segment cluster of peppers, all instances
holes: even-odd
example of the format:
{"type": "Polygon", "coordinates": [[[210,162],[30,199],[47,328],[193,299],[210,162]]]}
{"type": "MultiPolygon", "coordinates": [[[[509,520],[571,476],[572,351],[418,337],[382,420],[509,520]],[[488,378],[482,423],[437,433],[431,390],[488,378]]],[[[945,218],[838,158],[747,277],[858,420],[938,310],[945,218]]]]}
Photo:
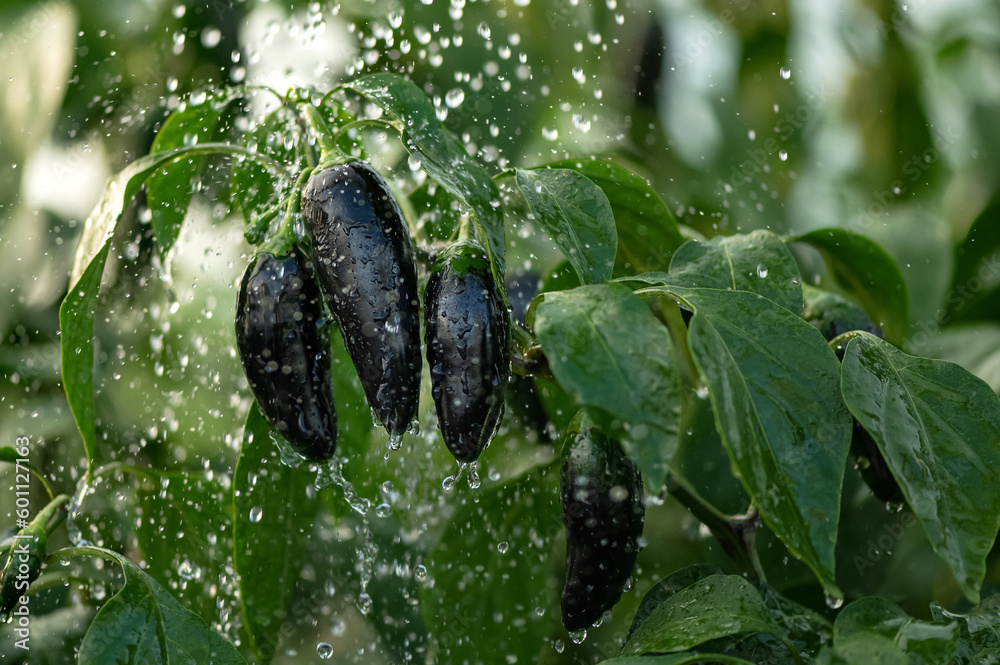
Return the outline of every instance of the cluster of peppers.
{"type": "MultiPolygon", "coordinates": [[[[246,270],[240,287],[236,321],[238,352],[250,386],[264,417],[302,456],[319,462],[330,458],[336,449],[337,419],[331,380],[331,356],[323,306],[335,317],[371,408],[391,437],[399,438],[416,416],[422,368],[418,288],[413,248],[400,209],[381,176],[369,164],[354,161],[320,169],[309,177],[301,192],[301,214],[311,242],[311,256],[297,243],[283,256],[261,250],[246,270]]],[[[475,462],[500,427],[511,364],[511,318],[482,248],[471,238],[462,237],[438,255],[424,291],[424,343],[439,426],[448,449],[459,462],[475,462]]],[[[565,434],[561,499],[567,535],[567,577],[562,603],[564,625],[571,631],[593,624],[618,601],[634,565],[643,526],[644,503],[641,479],[634,465],[615,442],[578,418],[565,434]]]]}
{"type": "MultiPolygon", "coordinates": [[[[245,272],[240,289],[236,321],[238,351],[250,386],[264,416],[298,453],[317,462],[332,457],[337,443],[336,412],[331,385],[331,360],[328,337],[322,324],[324,303],[337,322],[371,408],[391,436],[399,439],[416,417],[422,368],[418,289],[414,254],[400,209],[381,176],[368,163],[352,162],[324,168],[311,175],[301,193],[301,213],[312,243],[312,259],[297,244],[286,257],[260,252],[245,272]]],[[[504,409],[503,393],[509,376],[511,350],[509,316],[482,251],[471,240],[454,244],[438,258],[424,293],[427,354],[440,428],[449,450],[460,462],[475,462],[498,428],[504,409]]]]}

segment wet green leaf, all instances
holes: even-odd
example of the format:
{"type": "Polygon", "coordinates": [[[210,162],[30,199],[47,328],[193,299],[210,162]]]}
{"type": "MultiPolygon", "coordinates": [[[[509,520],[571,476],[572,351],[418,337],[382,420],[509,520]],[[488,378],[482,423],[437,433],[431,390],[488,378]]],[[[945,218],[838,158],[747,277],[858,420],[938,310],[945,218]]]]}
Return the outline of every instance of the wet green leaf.
{"type": "Polygon", "coordinates": [[[583,175],[567,169],[518,169],[516,175],[518,187],[525,198],[537,224],[545,231],[575,268],[582,282],[586,284],[606,282],[610,279],[617,249],[617,237],[614,217],[608,199],[599,187],[583,175]]]}
{"type": "Polygon", "coordinates": [[[799,236],[793,240],[811,245],[821,252],[831,273],[837,281],[852,292],[875,323],[882,328],[888,340],[901,346],[908,334],[910,323],[906,283],[898,266],[891,256],[875,242],[864,236],[840,228],[825,228],[799,236]]]}
{"type": "Polygon", "coordinates": [[[568,391],[605,433],[619,441],[653,487],[660,487],[664,481],[668,464],[678,444],[678,427],[681,405],[681,387],[675,348],[669,331],[652,313],[647,305],[623,284],[583,286],[569,291],[548,293],[538,306],[534,326],[554,376],[562,387],[568,391]]]}
{"type": "Polygon", "coordinates": [[[696,582],[672,595],[655,609],[638,627],[622,647],[621,655],[633,655],[681,651],[693,648],[708,641],[736,634],[765,632],[780,634],[779,627],[772,621],[762,598],[749,582],[738,576],[712,575],[696,582]]]}
{"type": "Polygon", "coordinates": [[[680,570],[659,581],[647,591],[635,613],[626,638],[626,642],[636,630],[649,616],[654,610],[678,592],[700,580],[713,575],[720,575],[725,573],[719,567],[711,564],[696,564],[680,570]]]}
{"type": "Polygon", "coordinates": [[[463,504],[453,516],[427,562],[427,579],[421,591],[423,616],[431,635],[429,662],[483,664],[489,665],[505,658],[521,663],[533,663],[559,622],[558,593],[554,583],[553,542],[564,530],[558,500],[558,469],[551,465],[492,488],[479,491],[474,502],[472,494],[453,498],[463,504]]]}
{"type": "Polygon", "coordinates": [[[555,169],[571,169],[585,176],[603,190],[609,201],[617,227],[618,243],[616,267],[631,273],[666,270],[674,253],[685,241],[678,227],[676,218],[649,181],[619,164],[607,159],[588,158],[563,160],[546,166],[555,169]]]}
{"type": "Polygon", "coordinates": [[[796,314],[760,296],[746,292],[663,287],[673,295],[684,298],[695,310],[688,337],[691,352],[712,403],[718,430],[729,453],[732,464],[765,521],[792,552],[812,569],[830,594],[840,595],[834,577],[834,554],[840,510],[840,499],[851,432],[851,418],[839,395],[839,367],[837,358],[819,332],[796,314]]]}
{"type": "Polygon", "coordinates": [[[292,468],[282,464],[270,427],[254,402],[250,409],[244,429],[244,436],[234,479],[234,566],[238,576],[244,634],[257,662],[267,664],[273,656],[280,640],[280,631],[300,575],[308,540],[312,532],[319,504],[315,497],[307,491],[311,481],[305,468],[292,468]]]}
{"type": "Polygon", "coordinates": [[[860,333],[848,342],[843,363],[842,394],[855,419],[872,435],[915,514],[920,518],[933,548],[951,567],[966,597],[976,603],[986,570],[986,558],[1000,529],[1000,448],[1000,403],[989,385],[954,363],[910,356],[871,334],[860,333]]]}
{"type": "Polygon", "coordinates": [[[901,608],[886,600],[874,596],[853,602],[841,611],[834,624],[834,649],[836,657],[830,663],[842,662],[877,665],[887,665],[919,663],[923,665],[949,665],[955,652],[958,629],[957,624],[953,622],[942,624],[919,621],[908,616],[901,608]]]}
{"type": "Polygon", "coordinates": [[[673,255],[669,273],[651,272],[617,279],[636,288],[646,285],[745,291],[759,294],[797,314],[801,313],[803,306],[801,278],[796,261],[779,237],[767,231],[759,230],[749,234],[732,236],[718,236],[708,241],[690,240],[673,255]]]}
{"type": "Polygon", "coordinates": [[[97,548],[79,548],[89,550],[116,561],[121,565],[126,583],[119,592],[104,604],[88,630],[80,647],[78,658],[79,665],[107,665],[111,663],[154,663],[166,665],[247,665],[236,648],[208,626],[203,619],[186,609],[152,578],[123,556],[114,552],[97,548]]]}
{"type": "Polygon", "coordinates": [[[706,242],[688,241],[674,255],[670,265],[671,284],[692,288],[704,288],[738,290],[756,293],[797,314],[802,312],[801,278],[796,261],[781,239],[770,231],[758,230],[751,233],[732,236],[718,236],[706,242]]]}
{"type": "Polygon", "coordinates": [[[959,638],[956,645],[955,665],[968,665],[995,664],[1000,662],[1000,595],[995,595],[985,599],[981,604],[964,614],[958,614],[946,611],[936,602],[932,603],[930,608],[933,619],[937,624],[957,623],[959,630],[959,638]]]}

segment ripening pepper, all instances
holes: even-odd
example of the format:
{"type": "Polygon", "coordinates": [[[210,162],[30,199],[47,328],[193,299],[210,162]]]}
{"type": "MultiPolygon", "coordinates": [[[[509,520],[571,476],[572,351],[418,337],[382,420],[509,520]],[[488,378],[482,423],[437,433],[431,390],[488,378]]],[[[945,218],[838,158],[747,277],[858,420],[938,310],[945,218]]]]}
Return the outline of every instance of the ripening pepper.
{"type": "Polygon", "coordinates": [[[317,274],[329,308],[337,320],[370,406],[391,435],[400,436],[414,419],[418,405],[421,368],[419,304],[416,272],[410,238],[398,206],[385,182],[370,165],[360,162],[352,162],[323,169],[310,176],[302,192],[301,207],[307,229],[312,239],[317,274]]]}
{"type": "Polygon", "coordinates": [[[570,631],[584,629],[596,621],[618,601],[632,571],[639,550],[644,521],[644,495],[641,477],[637,467],[624,453],[619,444],[591,425],[581,412],[571,423],[565,435],[562,452],[561,490],[560,495],[567,542],[567,572],[561,603],[563,625],[570,631]]]}
{"type": "Polygon", "coordinates": [[[451,245],[437,260],[426,288],[425,303],[426,353],[431,372],[432,392],[444,441],[458,462],[472,462],[478,458],[498,430],[504,411],[504,395],[510,373],[511,351],[510,318],[484,252],[472,241],[464,240],[451,245]]]}
{"type": "Polygon", "coordinates": [[[236,337],[240,358],[251,389],[265,418],[301,455],[319,462],[332,456],[336,445],[336,414],[331,381],[331,355],[328,336],[320,324],[323,317],[321,296],[312,266],[297,246],[287,256],[280,259],[267,252],[260,252],[248,267],[241,282],[236,315],[236,337]]]}

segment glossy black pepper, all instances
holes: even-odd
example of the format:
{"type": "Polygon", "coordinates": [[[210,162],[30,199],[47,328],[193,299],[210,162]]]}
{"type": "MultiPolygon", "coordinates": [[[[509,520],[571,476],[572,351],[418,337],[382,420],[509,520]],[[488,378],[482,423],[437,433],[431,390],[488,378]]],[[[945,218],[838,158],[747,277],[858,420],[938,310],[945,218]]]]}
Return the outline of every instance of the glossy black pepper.
{"type": "Polygon", "coordinates": [[[300,454],[314,460],[323,460],[332,456],[336,445],[336,414],[331,381],[331,356],[328,336],[320,324],[323,315],[321,296],[311,264],[296,247],[287,257],[277,258],[266,252],[259,253],[246,270],[240,288],[236,318],[236,337],[240,358],[251,389],[265,418],[300,454]]]}
{"type": "Polygon", "coordinates": [[[473,244],[462,242],[452,246],[439,257],[426,288],[425,317],[427,360],[431,370],[432,392],[443,437],[447,446],[459,462],[471,462],[477,459],[497,431],[504,411],[504,393],[509,378],[511,357],[510,318],[483,252],[473,244]]]}
{"type": "Polygon", "coordinates": [[[422,364],[419,334],[420,321],[417,282],[411,242],[398,206],[384,181],[372,167],[359,161],[322,169],[309,178],[302,193],[302,214],[312,239],[318,277],[329,308],[338,321],[348,351],[355,365],[368,401],[381,422],[392,435],[401,435],[413,420],[417,411],[422,364]]]}
{"type": "Polygon", "coordinates": [[[596,621],[618,601],[631,574],[639,550],[644,521],[644,495],[641,477],[636,466],[624,453],[618,443],[588,424],[579,414],[570,425],[564,439],[560,497],[567,540],[567,565],[566,580],[561,603],[563,625],[570,631],[585,629],[596,621]]]}

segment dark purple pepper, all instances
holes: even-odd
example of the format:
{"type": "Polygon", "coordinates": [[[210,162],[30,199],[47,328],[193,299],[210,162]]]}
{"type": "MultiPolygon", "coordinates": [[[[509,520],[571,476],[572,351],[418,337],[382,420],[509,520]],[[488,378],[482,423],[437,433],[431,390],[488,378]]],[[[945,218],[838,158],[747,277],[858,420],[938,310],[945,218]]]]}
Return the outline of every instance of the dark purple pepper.
{"type": "Polygon", "coordinates": [[[504,411],[504,393],[509,378],[511,355],[510,318],[487,261],[479,247],[463,242],[450,247],[438,260],[426,287],[425,317],[427,360],[431,370],[432,392],[444,441],[458,462],[471,462],[477,459],[497,431],[504,411]]]}
{"type": "Polygon", "coordinates": [[[391,435],[402,435],[417,413],[422,365],[419,334],[419,307],[416,272],[410,238],[398,206],[384,181],[372,167],[359,161],[323,169],[310,177],[302,192],[302,214],[312,239],[318,277],[329,308],[338,321],[348,351],[356,367],[369,404],[391,435]]]}
{"type": "Polygon", "coordinates": [[[320,324],[323,317],[321,296],[312,267],[297,247],[288,256],[280,259],[266,252],[260,253],[248,267],[241,282],[236,315],[236,337],[240,358],[251,389],[265,418],[301,455],[313,460],[323,460],[332,456],[336,445],[336,414],[331,381],[331,353],[327,334],[320,324]]]}
{"type": "Polygon", "coordinates": [[[587,628],[617,603],[632,572],[639,549],[644,521],[644,495],[641,477],[637,467],[624,453],[618,443],[585,422],[581,413],[569,426],[563,443],[560,497],[567,540],[567,572],[561,603],[563,625],[573,631],[587,628]]]}

